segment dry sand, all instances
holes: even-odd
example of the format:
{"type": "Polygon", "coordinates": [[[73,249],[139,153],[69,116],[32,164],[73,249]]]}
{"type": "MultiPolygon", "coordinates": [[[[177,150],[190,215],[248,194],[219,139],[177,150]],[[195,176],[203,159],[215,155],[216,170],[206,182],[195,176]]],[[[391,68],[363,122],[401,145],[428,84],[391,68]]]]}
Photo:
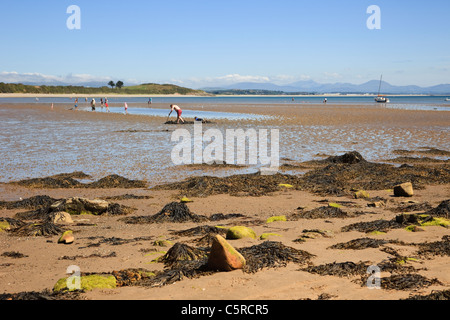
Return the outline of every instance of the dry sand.
{"type": "MultiPolygon", "coordinates": [[[[423,227],[424,232],[409,232],[403,228],[376,235],[353,231],[341,232],[342,227],[356,222],[382,219],[391,220],[398,214],[390,210],[409,200],[428,203],[435,207],[450,196],[450,184],[417,189],[413,198],[392,197],[392,190],[369,191],[370,195],[389,199],[388,206],[381,208],[369,208],[367,200],[348,197],[321,197],[305,191],[288,189],[260,197],[234,197],[222,194],[201,198],[192,198],[193,202],[188,204],[189,209],[196,214],[210,216],[216,213],[240,213],[247,217],[200,224],[203,225],[249,225],[259,235],[270,232],[281,235],[271,237],[270,241],[280,241],[287,246],[303,250],[315,255],[311,260],[313,266],[336,262],[364,262],[376,265],[393,256],[380,248],[392,248],[403,256],[418,258],[407,263],[428,279],[437,278],[441,283],[418,289],[402,290],[385,289],[372,290],[361,284],[361,276],[344,277],[324,276],[300,270],[300,266],[293,263],[278,269],[264,269],[254,274],[249,274],[242,271],[222,272],[193,279],[185,279],[166,286],[153,288],[133,286],[104,290],[93,290],[82,295],[86,299],[157,300],[221,300],[282,300],[317,299],[325,295],[332,299],[371,299],[382,300],[403,299],[413,295],[424,295],[436,290],[448,290],[450,286],[449,256],[417,257],[417,247],[411,244],[437,241],[450,234],[449,229],[441,226],[423,227]],[[289,221],[266,223],[268,217],[295,214],[300,206],[307,210],[323,206],[319,201],[325,199],[329,202],[352,201],[352,206],[342,208],[349,212],[362,211],[370,214],[345,219],[337,218],[289,221]],[[403,241],[404,244],[385,244],[380,247],[357,250],[329,249],[333,245],[364,237],[403,241]],[[295,242],[305,229],[330,230],[333,236],[308,239],[304,242],[295,242]]],[[[193,245],[191,237],[173,236],[172,231],[193,228],[199,223],[126,224],[117,216],[73,216],[75,242],[69,245],[57,244],[58,236],[42,237],[19,237],[0,231],[0,255],[5,252],[18,252],[24,254],[23,258],[0,257],[0,293],[14,293],[52,289],[57,280],[67,276],[66,270],[69,265],[78,265],[83,273],[109,272],[132,268],[142,268],[150,270],[163,270],[164,264],[152,262],[159,254],[149,254],[145,249],[167,250],[171,247],[154,247],[153,240],[164,239],[193,245]],[[101,237],[110,238],[134,239],[140,237],[152,237],[119,245],[100,243],[101,237]]],[[[395,110],[380,111],[374,106],[275,106],[248,105],[246,112],[283,116],[283,125],[340,125],[355,124],[371,126],[383,125],[398,128],[413,127],[419,135],[429,126],[448,128],[449,120],[447,113],[395,110]]],[[[178,191],[158,191],[144,188],[140,189],[35,189],[0,183],[0,200],[11,201],[38,195],[47,195],[54,198],[85,197],[91,199],[127,194],[146,195],[150,198],[113,201],[137,209],[131,216],[154,215],[168,203],[179,200],[178,191]]],[[[48,117],[53,117],[55,121],[75,117],[92,121],[107,120],[123,127],[123,123],[162,121],[157,118],[137,116],[124,117],[117,114],[111,114],[67,111],[67,106],[57,106],[51,111],[46,105],[31,106],[13,106],[24,111],[37,108],[48,117]]],[[[229,241],[237,249],[263,243],[258,239],[243,239],[229,241]]],[[[0,209],[0,217],[11,218],[24,209],[0,209]]],[[[242,108],[227,106],[226,111],[242,112],[242,108]]],[[[207,110],[223,110],[223,106],[206,106],[207,110]]],[[[444,149],[449,142],[440,140],[444,149]]],[[[391,275],[382,271],[382,277],[391,275]]],[[[219,169],[231,173],[230,169],[219,169]]]]}

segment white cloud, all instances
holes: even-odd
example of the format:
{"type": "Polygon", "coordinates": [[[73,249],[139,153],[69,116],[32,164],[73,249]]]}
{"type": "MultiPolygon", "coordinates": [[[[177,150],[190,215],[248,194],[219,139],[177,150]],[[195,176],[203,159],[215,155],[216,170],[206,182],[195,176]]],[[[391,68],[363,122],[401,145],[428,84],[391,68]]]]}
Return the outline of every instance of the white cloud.
{"type": "Polygon", "coordinates": [[[224,86],[232,84],[244,82],[265,83],[272,83],[282,85],[291,83],[296,81],[305,80],[310,80],[312,77],[305,75],[300,75],[296,76],[288,75],[263,76],[232,74],[228,74],[228,75],[213,77],[205,77],[201,78],[199,77],[184,79],[170,79],[171,83],[182,85],[194,88],[209,87],[217,87],[224,86]]]}
{"type": "Polygon", "coordinates": [[[334,72],[335,73],[329,72],[324,72],[325,79],[339,79],[343,77],[338,73],[334,72]]]}

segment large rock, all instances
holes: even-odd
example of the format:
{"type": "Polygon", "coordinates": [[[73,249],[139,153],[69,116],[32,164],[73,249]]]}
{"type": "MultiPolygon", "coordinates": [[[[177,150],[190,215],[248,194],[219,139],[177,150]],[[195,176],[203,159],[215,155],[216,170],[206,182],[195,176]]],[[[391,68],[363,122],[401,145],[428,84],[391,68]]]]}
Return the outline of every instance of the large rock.
{"type": "Polygon", "coordinates": [[[73,221],[70,214],[66,212],[61,211],[59,212],[54,212],[50,213],[49,218],[54,224],[69,224],[73,223],[73,221]]]}
{"type": "Polygon", "coordinates": [[[244,257],[220,235],[213,236],[211,251],[208,260],[208,266],[210,269],[222,271],[230,271],[238,269],[242,269],[245,265],[246,261],[244,257]]]}
{"type": "Polygon", "coordinates": [[[58,280],[53,289],[54,292],[64,291],[68,290],[69,291],[79,290],[90,291],[94,289],[113,289],[117,287],[117,281],[115,277],[111,275],[91,274],[92,275],[80,276],[79,279],[79,288],[76,287],[76,281],[72,280],[74,278],[63,278],[58,280]]]}
{"type": "Polygon", "coordinates": [[[64,211],[70,214],[78,215],[83,214],[89,214],[100,215],[107,212],[109,204],[107,201],[95,199],[95,200],[86,199],[86,198],[75,197],[73,198],[66,199],[56,202],[50,206],[51,211],[64,211]]]}
{"type": "Polygon", "coordinates": [[[251,238],[256,239],[256,233],[250,228],[243,226],[236,226],[228,229],[226,236],[226,239],[234,239],[251,238]]]}
{"type": "Polygon", "coordinates": [[[400,197],[412,197],[414,193],[413,191],[413,187],[411,182],[408,182],[401,184],[394,187],[394,195],[400,197]]]}

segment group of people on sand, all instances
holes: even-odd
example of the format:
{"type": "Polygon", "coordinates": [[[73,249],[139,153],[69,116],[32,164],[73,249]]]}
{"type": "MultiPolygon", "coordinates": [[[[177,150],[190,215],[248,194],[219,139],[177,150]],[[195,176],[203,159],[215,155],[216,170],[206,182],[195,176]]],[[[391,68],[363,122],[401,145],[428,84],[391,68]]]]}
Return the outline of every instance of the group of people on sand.
{"type": "MultiPolygon", "coordinates": [[[[182,110],[178,105],[172,104],[171,103],[170,108],[171,110],[168,116],[168,119],[174,110],[175,111],[177,115],[177,123],[180,123],[180,120],[183,124],[185,122],[181,115],[182,115],[182,110]]],[[[110,112],[109,106],[107,98],[101,98],[100,100],[102,111],[104,106],[105,108],[106,106],[106,112],[110,112]]],[[[91,107],[91,111],[94,112],[96,111],[96,101],[93,97],[90,103],[91,107]]],[[[74,110],[78,110],[78,98],[75,98],[74,110]]],[[[126,101],[124,105],[125,109],[125,114],[128,114],[128,106],[126,101]]],[[[197,118],[196,116],[195,120],[197,121],[201,121],[204,119],[197,118]]],[[[151,98],[148,103],[151,104],[151,98]]],[[[87,102],[87,98],[86,97],[85,102],[87,102]]]]}
{"type": "MultiPolygon", "coordinates": [[[[107,98],[102,98],[100,99],[101,103],[101,107],[103,111],[103,107],[106,107],[106,111],[109,112],[110,112],[109,106],[107,98]]],[[[95,112],[96,110],[96,101],[93,97],[90,103],[91,107],[91,111],[95,112]]],[[[74,110],[78,110],[78,98],[75,98],[74,109],[74,110]]],[[[89,101],[87,99],[87,98],[85,98],[85,102],[89,101]]]]}

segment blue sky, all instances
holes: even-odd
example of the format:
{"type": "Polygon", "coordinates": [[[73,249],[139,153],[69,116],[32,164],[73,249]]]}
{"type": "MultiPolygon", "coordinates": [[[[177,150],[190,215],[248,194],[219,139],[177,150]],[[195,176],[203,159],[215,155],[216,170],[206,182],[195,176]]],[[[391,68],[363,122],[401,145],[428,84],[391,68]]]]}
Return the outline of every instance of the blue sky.
{"type": "Polygon", "coordinates": [[[320,0],[314,1],[292,0],[264,1],[242,0],[238,1],[196,0],[184,1],[50,0],[41,1],[21,0],[1,0],[0,5],[0,27],[2,31],[0,57],[0,81],[29,80],[44,81],[57,80],[74,82],[87,81],[123,80],[127,84],[148,82],[173,83],[194,87],[222,85],[242,81],[270,82],[284,84],[302,80],[312,80],[323,83],[345,82],[360,83],[379,78],[382,72],[385,81],[395,85],[415,85],[428,86],[450,82],[450,0],[419,1],[351,0],[320,0]],[[370,5],[378,5],[381,10],[381,30],[369,30],[365,23],[370,16],[366,11],[370,5]],[[81,8],[81,30],[69,30],[65,23],[70,16],[66,11],[71,4],[81,8]]]}

